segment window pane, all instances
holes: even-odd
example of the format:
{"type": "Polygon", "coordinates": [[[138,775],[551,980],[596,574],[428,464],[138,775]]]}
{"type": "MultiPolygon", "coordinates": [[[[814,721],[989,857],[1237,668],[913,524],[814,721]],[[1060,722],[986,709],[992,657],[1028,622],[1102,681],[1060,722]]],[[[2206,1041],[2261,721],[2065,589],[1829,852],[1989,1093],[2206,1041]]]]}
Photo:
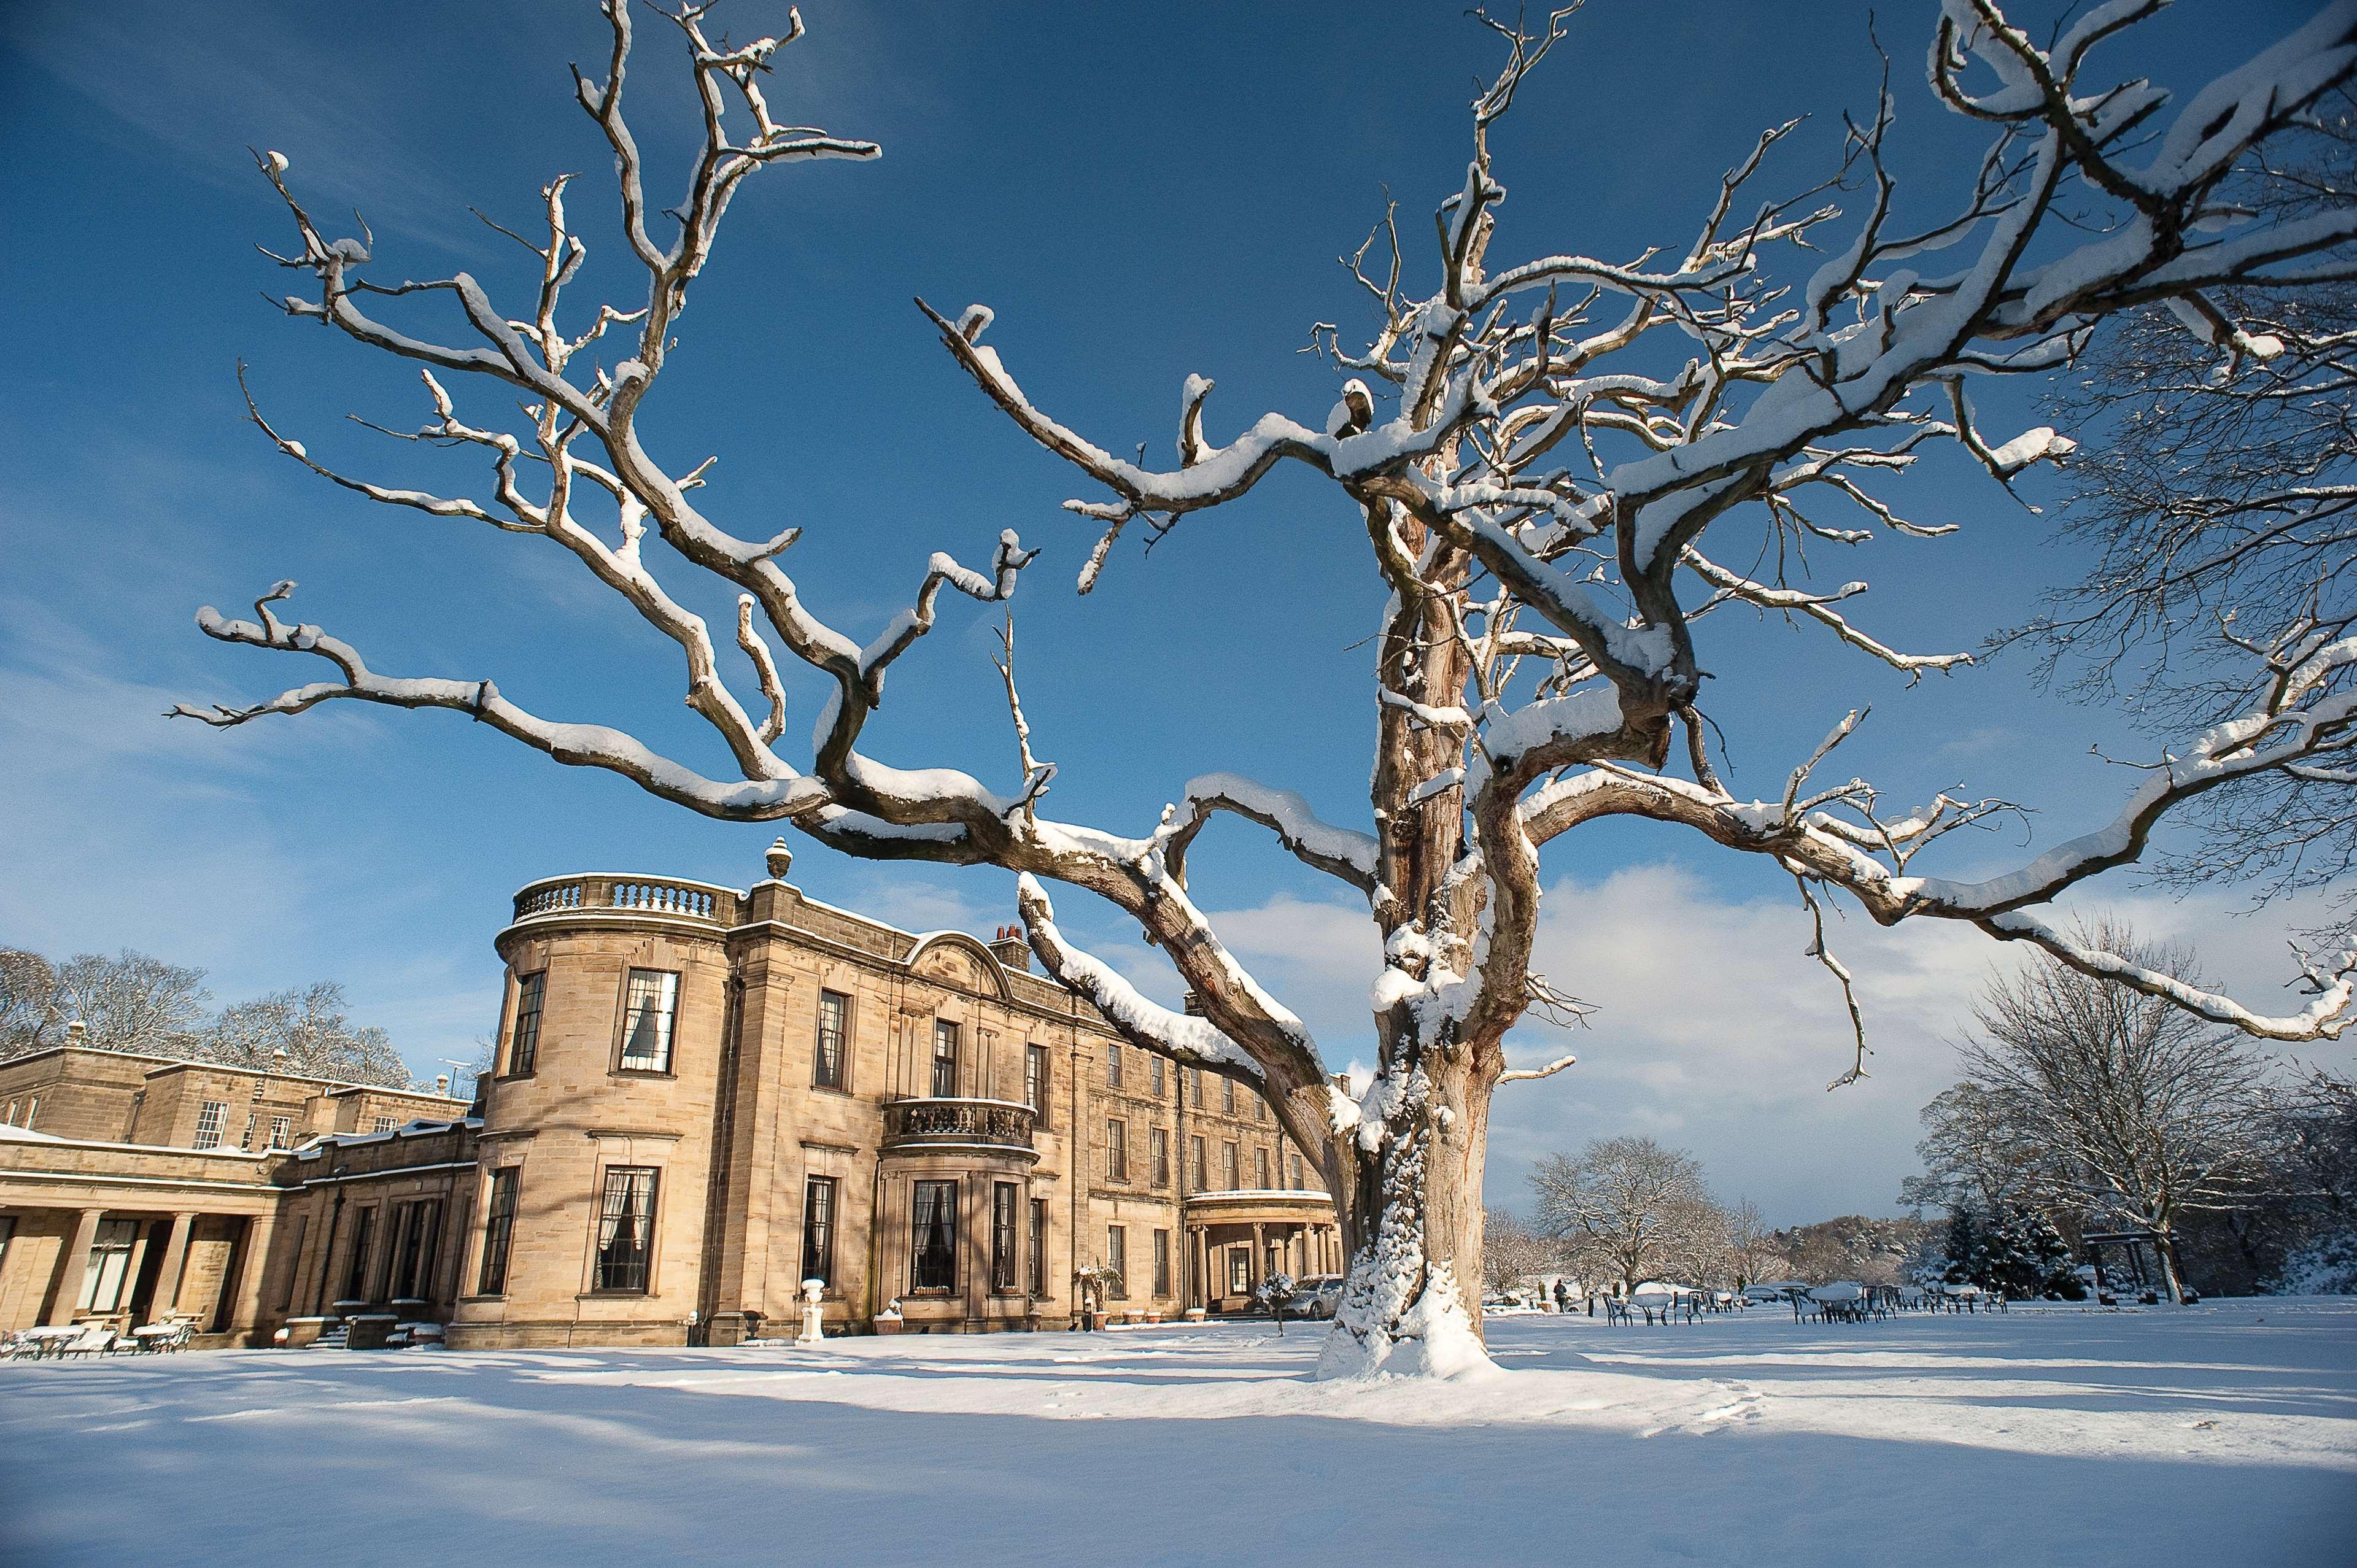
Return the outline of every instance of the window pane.
{"type": "Polygon", "coordinates": [[[834,992],[821,991],[819,1001],[817,1038],[814,1055],[813,1083],[819,1087],[840,1089],[844,1087],[847,1028],[848,998],[834,992]]]}
{"type": "Polygon", "coordinates": [[[956,1287],[957,1181],[920,1181],[913,1184],[912,1223],[912,1289],[922,1291],[953,1291],[956,1287]]]}
{"type": "Polygon", "coordinates": [[[1165,1090],[1165,1063],[1160,1056],[1150,1057],[1150,1084],[1152,1095],[1158,1100],[1165,1090]]]}
{"type": "Polygon", "coordinates": [[[1201,1191],[1207,1187],[1206,1146],[1205,1139],[1200,1135],[1190,1137],[1190,1149],[1192,1171],[1191,1190],[1201,1191]]]}
{"type": "Polygon", "coordinates": [[[221,1142],[227,1110],[227,1102],[207,1101],[201,1102],[193,1144],[196,1149],[205,1150],[218,1147],[221,1142]]]}
{"type": "Polygon", "coordinates": [[[1229,1143],[1224,1145],[1226,1187],[1232,1191],[1242,1187],[1240,1145],[1234,1143],[1229,1143]]]}
{"type": "Polygon", "coordinates": [[[1125,1299],[1128,1294],[1126,1276],[1125,1230],[1123,1226],[1110,1226],[1108,1230],[1108,1240],[1106,1262],[1114,1277],[1110,1288],[1112,1297],[1125,1299]]]}
{"type": "Polygon", "coordinates": [[[1157,1229],[1153,1233],[1153,1292],[1156,1296],[1168,1296],[1171,1293],[1169,1231],[1157,1229]]]}
{"type": "Polygon", "coordinates": [[[368,1281],[368,1264],[374,1237],[375,1208],[360,1208],[355,1218],[342,1297],[349,1300],[364,1301],[373,1299],[365,1294],[368,1281]]]}
{"type": "Polygon", "coordinates": [[[1029,1228],[1027,1241],[1029,1259],[1030,1293],[1033,1296],[1044,1298],[1047,1294],[1048,1200],[1034,1198],[1029,1205],[1029,1228]]]}
{"type": "Polygon", "coordinates": [[[537,1040],[543,1005],[545,975],[543,972],[522,977],[519,983],[517,1012],[510,1052],[509,1073],[515,1075],[532,1074],[535,1069],[537,1040]]]}
{"type": "Polygon", "coordinates": [[[1236,1113],[1236,1083],[1232,1078],[1222,1078],[1222,1109],[1224,1113],[1232,1116],[1236,1113]]]}
{"type": "Polygon", "coordinates": [[[509,1247],[516,1205],[520,1167],[507,1166],[494,1171],[479,1287],[479,1294],[494,1294],[503,1292],[509,1247]]]}
{"type": "Polygon", "coordinates": [[[81,1309],[110,1313],[120,1308],[127,1275],[129,1260],[138,1234],[138,1222],[127,1219],[102,1220],[93,1235],[78,1303],[81,1309]]]}
{"type": "Polygon", "coordinates": [[[1119,1090],[1123,1086],[1123,1063],[1121,1047],[1118,1043],[1109,1043],[1107,1047],[1107,1083],[1109,1088],[1119,1090]]]}
{"type": "Polygon", "coordinates": [[[1265,1147],[1254,1150],[1256,1187],[1262,1190],[1267,1190],[1271,1187],[1270,1176],[1269,1155],[1265,1147]]]}
{"type": "Polygon", "coordinates": [[[1169,1179],[1168,1135],[1166,1130],[1158,1127],[1151,1130],[1150,1139],[1151,1154],[1151,1184],[1157,1187],[1168,1187],[1169,1179]]]}
{"type": "Polygon", "coordinates": [[[285,1115],[278,1115],[272,1118],[270,1125],[270,1148],[276,1150],[289,1148],[291,1142],[291,1118],[285,1115]]]}
{"type": "Polygon", "coordinates": [[[1125,1135],[1125,1125],[1121,1120],[1109,1120],[1107,1126],[1106,1174],[1109,1179],[1118,1181],[1126,1180],[1125,1135]]]}
{"type": "Polygon", "coordinates": [[[606,1174],[598,1223],[597,1263],[593,1288],[602,1291],[641,1292],[647,1290],[657,1172],[652,1167],[609,1167],[606,1174]]]}
{"type": "Polygon", "coordinates": [[[992,1247],[992,1269],[991,1286],[994,1292],[1006,1293],[1014,1291],[1016,1281],[1016,1230],[1018,1187],[1012,1183],[996,1183],[993,1189],[992,1247]]]}
{"type": "Polygon", "coordinates": [[[834,1248],[836,1179],[828,1177],[810,1177],[806,1183],[802,1275],[802,1280],[817,1279],[831,1287],[834,1283],[834,1248]]]}
{"type": "Polygon", "coordinates": [[[1047,1047],[1028,1045],[1026,1051],[1026,1100],[1039,1118],[1044,1119],[1047,1112],[1049,1078],[1047,1047]]]}
{"type": "Polygon", "coordinates": [[[959,1051],[959,1026],[951,1022],[937,1019],[935,1026],[931,1091],[933,1098],[953,1098],[959,1095],[958,1055],[959,1051]]]}
{"type": "Polygon", "coordinates": [[[621,1066],[624,1069],[662,1072],[671,1070],[673,1037],[679,975],[675,972],[633,970],[630,972],[621,1066]]]}

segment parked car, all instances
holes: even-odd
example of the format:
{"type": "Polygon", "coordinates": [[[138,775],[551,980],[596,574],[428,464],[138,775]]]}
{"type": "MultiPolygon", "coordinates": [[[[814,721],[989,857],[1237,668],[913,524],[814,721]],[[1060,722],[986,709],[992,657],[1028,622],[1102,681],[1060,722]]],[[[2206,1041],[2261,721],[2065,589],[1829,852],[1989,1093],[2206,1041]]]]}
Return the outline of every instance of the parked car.
{"type": "Polygon", "coordinates": [[[1331,1319],[1337,1312],[1345,1277],[1340,1273],[1305,1277],[1298,1281],[1289,1309],[1295,1316],[1316,1319],[1331,1319]]]}

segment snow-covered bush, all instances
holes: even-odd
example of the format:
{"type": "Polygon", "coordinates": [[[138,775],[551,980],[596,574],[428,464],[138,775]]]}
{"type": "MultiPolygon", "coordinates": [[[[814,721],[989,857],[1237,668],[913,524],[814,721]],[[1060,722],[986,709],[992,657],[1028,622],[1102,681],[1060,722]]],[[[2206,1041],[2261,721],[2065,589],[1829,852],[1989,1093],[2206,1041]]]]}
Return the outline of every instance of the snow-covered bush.
{"type": "Polygon", "coordinates": [[[2273,1294],[2357,1294],[2357,1232],[2345,1232],[2322,1239],[2292,1253],[2280,1274],[2267,1287],[2273,1294]]]}

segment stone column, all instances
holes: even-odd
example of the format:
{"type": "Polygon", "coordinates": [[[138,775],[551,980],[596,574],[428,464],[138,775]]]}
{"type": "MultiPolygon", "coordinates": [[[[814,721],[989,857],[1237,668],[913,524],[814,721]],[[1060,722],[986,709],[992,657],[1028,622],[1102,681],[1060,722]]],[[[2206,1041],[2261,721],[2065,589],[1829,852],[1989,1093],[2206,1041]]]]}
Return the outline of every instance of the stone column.
{"type": "Polygon", "coordinates": [[[1253,1237],[1248,1279],[1252,1292],[1255,1294],[1264,1280],[1266,1263],[1265,1251],[1265,1225],[1255,1221],[1252,1226],[1253,1237]]]}
{"type": "MultiPolygon", "coordinates": [[[[230,1305],[223,1326],[231,1334],[248,1333],[259,1328],[268,1273],[269,1252],[274,1227],[274,1215],[267,1212],[249,1218],[246,1223],[239,1273],[229,1294],[230,1305]]],[[[299,1259],[288,1259],[290,1300],[295,1272],[299,1266],[299,1259]]]]}
{"type": "Polygon", "coordinates": [[[45,1326],[61,1326],[71,1322],[97,1229],[105,1212],[102,1208],[81,1209],[76,1230],[61,1255],[59,1274],[52,1300],[44,1319],[45,1326]]]}
{"type": "Polygon", "coordinates": [[[155,1297],[150,1308],[150,1318],[159,1320],[178,1305],[180,1283],[194,1213],[183,1211],[174,1213],[156,1281],[155,1297]]]}

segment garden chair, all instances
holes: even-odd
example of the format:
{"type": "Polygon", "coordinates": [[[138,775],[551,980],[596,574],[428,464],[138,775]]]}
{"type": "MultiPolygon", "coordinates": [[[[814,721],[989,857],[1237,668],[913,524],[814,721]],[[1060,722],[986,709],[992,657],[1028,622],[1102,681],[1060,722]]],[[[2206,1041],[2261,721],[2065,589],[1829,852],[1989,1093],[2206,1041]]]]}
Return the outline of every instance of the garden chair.
{"type": "Polygon", "coordinates": [[[95,1353],[102,1354],[113,1348],[116,1337],[111,1326],[102,1322],[92,1322],[85,1326],[75,1337],[63,1345],[59,1352],[61,1357],[85,1356],[95,1353]]]}

